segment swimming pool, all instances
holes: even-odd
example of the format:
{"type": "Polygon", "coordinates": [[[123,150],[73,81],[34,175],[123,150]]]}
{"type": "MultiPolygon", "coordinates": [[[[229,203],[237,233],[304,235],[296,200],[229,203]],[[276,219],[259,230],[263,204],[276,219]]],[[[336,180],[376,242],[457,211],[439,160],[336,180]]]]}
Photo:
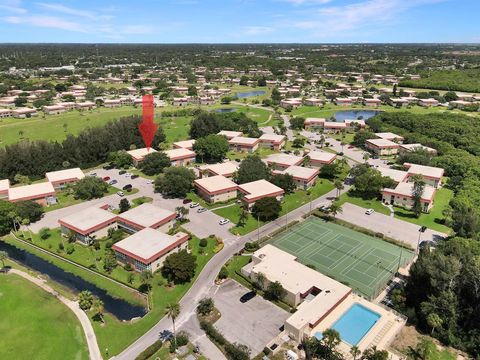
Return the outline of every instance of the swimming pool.
{"type": "Polygon", "coordinates": [[[353,346],[358,344],[376,323],[381,316],[377,313],[356,302],[333,324],[332,328],[340,333],[340,336],[343,341],[353,346]]]}

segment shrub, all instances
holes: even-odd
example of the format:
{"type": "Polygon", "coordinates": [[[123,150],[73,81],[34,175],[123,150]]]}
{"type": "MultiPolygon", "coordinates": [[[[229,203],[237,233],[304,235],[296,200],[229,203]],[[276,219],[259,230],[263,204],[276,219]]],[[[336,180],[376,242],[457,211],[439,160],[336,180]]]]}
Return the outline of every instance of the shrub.
{"type": "Polygon", "coordinates": [[[220,271],[218,277],[220,279],[224,279],[228,278],[229,273],[227,268],[224,266],[223,266],[220,271]]]}
{"type": "Polygon", "coordinates": [[[200,301],[197,307],[197,313],[201,315],[207,315],[211,313],[213,311],[214,307],[214,303],[213,299],[209,298],[205,298],[201,300],[200,301]]]}
{"type": "Polygon", "coordinates": [[[68,254],[72,254],[75,250],[73,245],[71,244],[69,244],[66,249],[66,253],[68,254]]]}
{"type": "Polygon", "coordinates": [[[218,345],[222,346],[226,344],[227,342],[223,335],[211,324],[207,321],[203,320],[200,323],[201,329],[204,330],[207,335],[218,345]]]}
{"type": "Polygon", "coordinates": [[[163,344],[161,340],[157,340],[157,341],[148,347],[134,359],[137,360],[147,360],[151,358],[156,352],[162,348],[163,344]]]}
{"type": "Polygon", "coordinates": [[[206,238],[202,238],[201,240],[200,238],[199,246],[202,247],[206,247],[208,244],[208,242],[206,238]]]}

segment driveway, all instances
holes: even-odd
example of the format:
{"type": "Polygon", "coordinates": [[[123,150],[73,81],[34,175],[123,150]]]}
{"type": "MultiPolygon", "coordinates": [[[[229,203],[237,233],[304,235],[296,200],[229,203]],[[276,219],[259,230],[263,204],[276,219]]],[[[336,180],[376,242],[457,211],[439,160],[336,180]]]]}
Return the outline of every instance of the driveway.
{"type": "MultiPolygon", "coordinates": [[[[370,215],[366,215],[364,208],[349,203],[345,203],[342,207],[343,211],[337,215],[337,218],[367,229],[384,234],[384,235],[394,239],[408,244],[416,249],[419,237],[419,230],[420,226],[382,214],[376,212],[370,215]]],[[[437,240],[446,237],[447,234],[428,229],[422,234],[420,241],[429,240],[437,240]]]]}
{"type": "Polygon", "coordinates": [[[256,296],[244,304],[239,301],[240,297],[250,290],[232,280],[228,280],[218,288],[214,296],[215,305],[222,314],[220,319],[214,324],[218,329],[230,342],[235,343],[235,342],[249,346],[252,358],[261,352],[267,344],[271,342],[280,332],[280,328],[284,325],[285,320],[291,315],[288,312],[265,300],[261,296],[256,296]]]}

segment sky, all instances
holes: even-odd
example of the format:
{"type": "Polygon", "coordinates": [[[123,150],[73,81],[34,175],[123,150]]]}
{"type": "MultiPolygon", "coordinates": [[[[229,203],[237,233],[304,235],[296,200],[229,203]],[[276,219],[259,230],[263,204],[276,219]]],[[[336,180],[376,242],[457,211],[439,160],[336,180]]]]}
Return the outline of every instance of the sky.
{"type": "Polygon", "coordinates": [[[39,0],[0,0],[0,42],[57,43],[480,43],[480,0],[135,0],[39,0]]]}

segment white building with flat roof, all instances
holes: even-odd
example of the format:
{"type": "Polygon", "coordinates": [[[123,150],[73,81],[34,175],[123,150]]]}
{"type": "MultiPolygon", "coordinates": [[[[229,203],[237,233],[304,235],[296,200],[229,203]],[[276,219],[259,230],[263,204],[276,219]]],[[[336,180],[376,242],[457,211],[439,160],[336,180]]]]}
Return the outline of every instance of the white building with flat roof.
{"type": "Polygon", "coordinates": [[[270,134],[264,134],[259,138],[260,142],[260,146],[263,147],[278,151],[284,146],[286,141],[286,137],[284,135],[270,134]]]}
{"type": "Polygon", "coordinates": [[[421,175],[426,183],[427,184],[435,188],[436,188],[440,185],[442,178],[444,174],[444,169],[442,168],[428,166],[408,163],[404,163],[403,166],[407,169],[408,177],[407,181],[410,181],[411,178],[416,175],[421,175]]]}
{"type": "Polygon", "coordinates": [[[172,211],[164,209],[149,203],[145,203],[119,214],[117,218],[118,226],[123,229],[129,232],[136,232],[146,228],[152,228],[167,232],[172,228],[176,217],[176,213],[172,211]]]}
{"type": "MultiPolygon", "coordinates": [[[[411,209],[414,204],[414,200],[412,195],[414,184],[411,182],[401,182],[393,189],[385,188],[381,191],[382,195],[382,199],[383,203],[397,206],[409,209],[411,209]]],[[[422,207],[422,211],[426,213],[430,211],[433,206],[434,198],[436,192],[435,188],[429,185],[426,185],[420,200],[422,207]]]]}
{"type": "Polygon", "coordinates": [[[315,151],[310,151],[307,156],[309,157],[309,165],[310,167],[319,168],[323,167],[324,165],[331,164],[336,160],[337,155],[333,153],[325,152],[327,151],[313,150],[315,151]]]}
{"type": "Polygon", "coordinates": [[[74,183],[84,178],[85,176],[83,172],[80,168],[71,168],[73,169],[68,169],[51,172],[47,172],[46,175],[47,180],[53,185],[55,189],[59,189],[64,188],[67,184],[74,183]]]}
{"type": "Polygon", "coordinates": [[[138,164],[144,160],[147,155],[157,152],[155,149],[151,148],[147,149],[148,148],[138,148],[140,149],[136,149],[127,151],[127,152],[132,158],[134,166],[138,166],[138,164]]]}
{"type": "Polygon", "coordinates": [[[229,178],[233,177],[234,173],[237,171],[239,166],[237,162],[233,161],[228,161],[230,162],[219,163],[211,165],[207,165],[201,169],[205,170],[206,176],[212,176],[221,175],[229,178]]]}
{"type": "Polygon", "coordinates": [[[295,165],[299,165],[303,162],[303,157],[291,154],[279,153],[270,155],[266,158],[264,160],[272,169],[277,170],[283,170],[291,166],[295,165]]]}
{"type": "Polygon", "coordinates": [[[221,130],[217,135],[221,135],[226,137],[229,141],[230,140],[237,137],[241,137],[243,134],[242,132],[238,131],[221,130]]]}
{"type": "Polygon", "coordinates": [[[173,143],[173,147],[176,148],[182,148],[190,150],[192,150],[194,145],[196,141],[195,139],[190,139],[192,140],[187,140],[175,142],[173,143]]]}
{"type": "Polygon", "coordinates": [[[117,215],[109,211],[107,211],[108,205],[104,204],[96,206],[90,207],[74,213],[58,220],[63,235],[68,237],[74,235],[77,240],[85,244],[89,244],[93,239],[108,236],[108,229],[116,229],[117,215]]]}
{"type": "Polygon", "coordinates": [[[42,205],[48,205],[56,203],[55,190],[53,186],[50,182],[40,183],[34,184],[15,187],[10,187],[8,190],[8,198],[10,202],[15,202],[31,200],[36,202],[42,205]]]}
{"type": "Polygon", "coordinates": [[[403,143],[404,139],[402,136],[395,134],[391,132],[382,132],[380,133],[375,133],[375,134],[378,138],[387,140],[398,143],[403,143]]]}
{"type": "Polygon", "coordinates": [[[382,156],[394,155],[398,154],[399,144],[387,139],[380,138],[378,139],[369,139],[365,141],[365,147],[377,155],[382,156]]]}
{"type": "Polygon", "coordinates": [[[298,189],[306,190],[313,186],[318,178],[319,170],[318,168],[312,168],[293,165],[284,170],[279,173],[284,174],[288,174],[292,176],[298,189]]]}
{"type": "Polygon", "coordinates": [[[7,179],[3,179],[5,180],[0,180],[0,199],[8,199],[8,191],[10,187],[10,181],[7,179]]]}
{"type": "Polygon", "coordinates": [[[269,197],[273,197],[279,200],[283,197],[284,193],[283,189],[267,181],[267,180],[263,179],[239,185],[238,184],[238,189],[242,195],[241,200],[246,204],[249,209],[255,204],[255,202],[263,198],[269,197]]]}
{"type": "Polygon", "coordinates": [[[258,138],[254,138],[246,137],[239,136],[231,139],[229,141],[230,150],[241,152],[253,152],[257,150],[259,145],[260,140],[258,138]]]}
{"type": "Polygon", "coordinates": [[[416,144],[401,144],[399,148],[399,153],[412,152],[418,150],[423,150],[433,155],[437,155],[437,151],[434,149],[423,145],[419,143],[414,143],[416,144]]]}
{"type": "Polygon", "coordinates": [[[164,151],[164,152],[170,160],[172,166],[186,166],[190,164],[190,163],[194,163],[196,158],[196,153],[188,149],[184,148],[174,148],[176,149],[168,150],[164,151]]]}
{"type": "Polygon", "coordinates": [[[209,203],[226,202],[237,197],[237,193],[238,185],[228,178],[221,175],[217,175],[194,180],[194,186],[199,196],[209,203]]]}
{"type": "Polygon", "coordinates": [[[169,235],[150,228],[146,228],[114,244],[112,247],[116,255],[117,260],[122,264],[130,263],[135,270],[140,272],[145,271],[154,272],[160,268],[168,255],[174,252],[178,252],[187,248],[189,235],[180,231],[174,235],[169,235]]]}

